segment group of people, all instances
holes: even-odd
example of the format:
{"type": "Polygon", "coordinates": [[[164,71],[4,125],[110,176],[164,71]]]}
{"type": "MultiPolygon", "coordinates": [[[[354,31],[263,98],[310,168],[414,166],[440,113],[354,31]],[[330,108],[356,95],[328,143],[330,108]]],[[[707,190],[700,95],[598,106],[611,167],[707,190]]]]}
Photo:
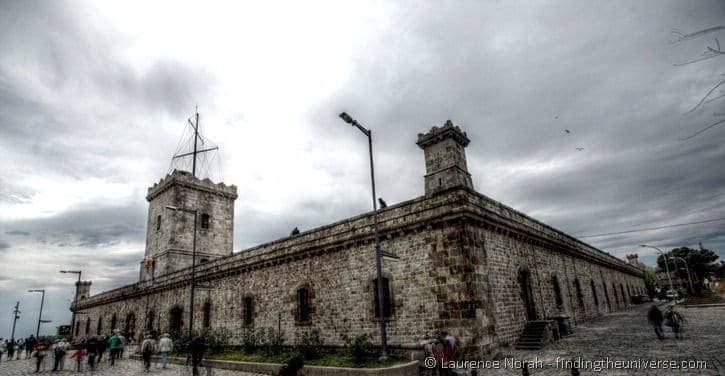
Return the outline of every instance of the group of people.
{"type": "Polygon", "coordinates": [[[432,370],[434,375],[451,375],[451,369],[443,366],[446,363],[456,360],[458,355],[459,343],[455,337],[446,331],[438,331],[432,336],[426,336],[423,345],[423,347],[426,358],[434,358],[436,361],[435,366],[432,370]]]}
{"type": "Polygon", "coordinates": [[[38,341],[33,334],[26,338],[21,338],[16,341],[15,339],[4,339],[0,336],[0,362],[2,361],[4,355],[6,361],[26,358],[24,359],[30,358],[33,351],[38,343],[38,341]]]}
{"type": "MultiPolygon", "coordinates": [[[[98,365],[104,358],[104,354],[108,353],[107,360],[111,366],[115,365],[116,361],[123,358],[124,349],[128,341],[126,337],[118,330],[114,330],[111,336],[93,336],[71,343],[62,339],[56,340],[52,343],[45,340],[38,340],[32,335],[24,339],[12,340],[4,340],[0,337],[0,362],[5,353],[7,353],[7,360],[35,358],[35,373],[46,371],[46,361],[50,356],[53,360],[52,372],[62,371],[68,358],[75,363],[75,370],[79,372],[83,371],[85,362],[87,370],[94,371],[98,365]]],[[[143,357],[145,370],[149,371],[151,355],[159,353],[163,368],[167,368],[167,354],[173,350],[173,342],[168,334],[163,334],[157,343],[153,335],[149,334],[142,342],[139,349],[143,357]]]]}
{"type": "Polygon", "coordinates": [[[671,327],[675,338],[680,340],[682,337],[683,326],[685,322],[684,317],[674,309],[675,305],[671,303],[668,308],[664,313],[658,308],[656,304],[653,304],[648,312],[648,320],[653,328],[659,340],[666,339],[662,325],[671,327]]]}

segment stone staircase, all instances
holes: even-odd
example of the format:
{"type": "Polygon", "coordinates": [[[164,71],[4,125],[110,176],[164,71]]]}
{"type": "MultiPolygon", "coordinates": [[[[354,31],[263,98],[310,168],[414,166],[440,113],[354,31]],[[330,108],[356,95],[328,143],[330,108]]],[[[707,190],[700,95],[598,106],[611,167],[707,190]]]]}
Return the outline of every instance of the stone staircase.
{"type": "Polygon", "coordinates": [[[725,303],[725,299],[722,298],[716,294],[709,292],[705,292],[702,297],[698,297],[694,296],[686,298],[682,305],[687,306],[697,306],[720,305],[725,303]]]}
{"type": "Polygon", "coordinates": [[[514,345],[515,349],[536,350],[543,348],[547,343],[551,342],[554,336],[552,330],[558,328],[555,321],[545,320],[537,320],[533,321],[528,321],[521,335],[514,345]]]}

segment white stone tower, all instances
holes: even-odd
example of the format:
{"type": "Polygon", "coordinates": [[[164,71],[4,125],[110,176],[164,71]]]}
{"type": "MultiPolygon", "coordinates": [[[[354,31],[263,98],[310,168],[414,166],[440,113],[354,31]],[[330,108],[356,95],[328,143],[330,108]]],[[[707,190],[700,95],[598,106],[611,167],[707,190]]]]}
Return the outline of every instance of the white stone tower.
{"type": "Polygon", "coordinates": [[[237,189],[235,185],[228,186],[223,183],[214,183],[208,179],[200,180],[187,171],[175,170],[149,189],[146,199],[149,203],[145,256],[140,267],[140,280],[148,280],[190,266],[192,262],[194,223],[194,216],[188,212],[169,210],[167,206],[197,211],[196,236],[196,265],[232,254],[233,241],[234,203],[237,197],[237,189]]]}
{"type": "Polygon", "coordinates": [[[459,127],[454,126],[449,119],[442,127],[434,127],[427,133],[418,135],[417,145],[424,150],[426,168],[425,183],[425,194],[429,195],[436,192],[456,187],[465,187],[473,190],[472,179],[467,167],[465,148],[470,142],[465,132],[461,131],[459,127]]]}

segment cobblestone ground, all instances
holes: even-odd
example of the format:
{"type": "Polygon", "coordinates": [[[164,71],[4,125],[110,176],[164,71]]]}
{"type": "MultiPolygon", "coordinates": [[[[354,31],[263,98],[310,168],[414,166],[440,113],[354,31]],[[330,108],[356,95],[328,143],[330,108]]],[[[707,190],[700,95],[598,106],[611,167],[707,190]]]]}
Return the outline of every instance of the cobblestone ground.
{"type": "MultiPolygon", "coordinates": [[[[584,323],[579,323],[574,329],[575,333],[538,351],[512,350],[502,355],[518,360],[539,361],[543,368],[529,368],[530,375],[571,375],[571,369],[560,363],[557,369],[557,358],[564,360],[602,361],[608,358],[612,361],[666,361],[670,369],[648,369],[638,368],[622,369],[623,365],[618,366],[610,363],[609,368],[598,372],[590,366],[578,368],[582,375],[593,374],[618,375],[677,375],[682,374],[725,375],[725,307],[695,308],[676,307],[687,320],[683,339],[675,340],[669,327],[664,327],[668,339],[658,341],[646,318],[646,314],[651,304],[643,304],[584,323]],[[705,369],[683,369],[683,362],[702,361],[707,363],[705,369]],[[671,361],[680,369],[673,369],[671,361]]],[[[523,370],[519,369],[487,369],[478,373],[485,375],[521,375],[523,370]]],[[[685,363],[686,366],[692,367],[697,365],[685,363]]]]}
{"type": "MultiPolygon", "coordinates": [[[[46,359],[46,364],[45,371],[40,374],[55,375],[86,375],[109,376],[132,376],[145,375],[168,376],[191,376],[192,374],[190,367],[169,364],[168,369],[162,369],[160,364],[153,365],[149,373],[144,372],[143,366],[141,361],[127,358],[116,362],[113,367],[105,360],[92,372],[87,369],[87,365],[83,364],[84,367],[82,372],[75,372],[75,363],[67,360],[65,364],[65,371],[55,372],[51,372],[52,368],[52,359],[46,359]]],[[[7,363],[3,357],[3,361],[0,365],[0,376],[35,375],[35,363],[32,359],[14,360],[7,363]]],[[[200,369],[200,375],[205,376],[262,376],[262,375],[244,372],[218,369],[200,369]]]]}

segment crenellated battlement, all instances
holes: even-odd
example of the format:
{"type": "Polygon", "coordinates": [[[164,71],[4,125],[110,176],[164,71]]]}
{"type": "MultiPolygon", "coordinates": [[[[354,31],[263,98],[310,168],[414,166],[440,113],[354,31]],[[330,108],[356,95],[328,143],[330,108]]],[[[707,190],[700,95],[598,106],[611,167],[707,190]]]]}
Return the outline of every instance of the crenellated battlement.
{"type": "Polygon", "coordinates": [[[203,179],[198,179],[189,172],[181,170],[175,170],[170,174],[168,174],[148,189],[147,201],[151,201],[155,197],[165,191],[174,184],[178,184],[186,186],[190,188],[197,189],[224,196],[233,199],[237,199],[237,187],[234,185],[227,185],[222,182],[216,184],[207,178],[203,179]]]}

